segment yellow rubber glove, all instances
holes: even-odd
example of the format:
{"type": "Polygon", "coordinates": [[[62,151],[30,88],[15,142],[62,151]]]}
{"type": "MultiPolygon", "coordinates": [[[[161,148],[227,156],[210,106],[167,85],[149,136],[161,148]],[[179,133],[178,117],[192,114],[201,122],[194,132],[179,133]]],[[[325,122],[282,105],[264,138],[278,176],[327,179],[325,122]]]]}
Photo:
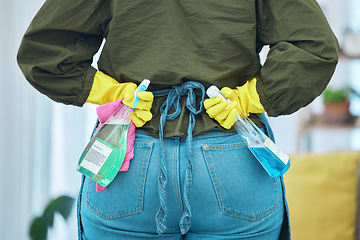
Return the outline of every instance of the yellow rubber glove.
{"type": "MultiPolygon", "coordinates": [[[[117,100],[123,99],[123,103],[129,107],[134,108],[132,104],[134,101],[134,93],[137,87],[135,83],[130,82],[126,83],[120,83],[116,81],[116,80],[100,71],[97,71],[94,77],[92,88],[86,102],[97,104],[101,105],[107,103],[117,100]]],[[[130,113],[129,117],[131,118],[136,127],[141,127],[148,121],[152,119],[152,114],[150,110],[152,106],[154,95],[148,91],[144,91],[137,94],[140,100],[134,111],[130,113]]]]}
{"type": "Polygon", "coordinates": [[[225,97],[231,100],[232,102],[230,105],[220,97],[216,97],[204,100],[204,106],[209,116],[219,122],[222,127],[229,129],[234,125],[236,118],[236,113],[239,113],[240,115],[249,116],[250,113],[260,113],[265,112],[264,108],[260,102],[259,96],[256,90],[256,83],[259,78],[253,78],[242,86],[233,89],[226,87],[222,88],[221,91],[225,97]]]}
{"type": "Polygon", "coordinates": [[[204,102],[204,106],[208,115],[212,118],[213,118],[223,127],[227,129],[229,129],[233,126],[235,122],[235,118],[236,114],[238,111],[236,107],[240,104],[239,103],[235,101],[230,104],[226,101],[225,100],[224,102],[222,97],[212,97],[214,98],[206,99],[204,102]]]}

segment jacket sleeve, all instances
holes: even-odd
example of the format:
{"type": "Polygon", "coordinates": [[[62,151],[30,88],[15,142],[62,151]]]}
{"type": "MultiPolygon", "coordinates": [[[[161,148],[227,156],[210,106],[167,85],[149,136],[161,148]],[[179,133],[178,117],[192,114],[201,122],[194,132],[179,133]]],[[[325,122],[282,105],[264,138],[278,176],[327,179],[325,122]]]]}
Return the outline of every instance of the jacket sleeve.
{"type": "Polygon", "coordinates": [[[311,103],[316,97],[320,95],[327,85],[331,78],[336,66],[338,59],[338,53],[339,49],[337,40],[332,31],[322,11],[315,0],[257,0],[257,31],[258,45],[259,49],[264,45],[270,45],[270,50],[263,66],[260,72],[260,80],[257,85],[257,90],[259,94],[261,102],[269,116],[276,116],[290,114],[311,103]]]}
{"type": "Polygon", "coordinates": [[[47,0],[35,16],[27,30],[21,42],[17,57],[18,63],[24,75],[31,85],[39,91],[55,101],[73,105],[82,106],[89,95],[96,70],[91,66],[93,55],[98,51],[103,39],[103,31],[97,15],[103,1],[98,0],[98,4],[91,0],[47,0]]]}

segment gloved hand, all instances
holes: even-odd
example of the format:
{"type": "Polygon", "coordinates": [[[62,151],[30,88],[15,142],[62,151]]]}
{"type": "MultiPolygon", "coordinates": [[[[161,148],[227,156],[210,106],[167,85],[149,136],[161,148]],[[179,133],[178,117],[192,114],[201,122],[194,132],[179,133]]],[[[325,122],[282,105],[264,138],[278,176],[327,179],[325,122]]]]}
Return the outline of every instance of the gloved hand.
{"type": "MultiPolygon", "coordinates": [[[[134,101],[134,93],[137,87],[135,83],[130,82],[126,83],[120,83],[116,81],[116,80],[100,71],[97,71],[94,77],[92,88],[86,102],[102,105],[103,104],[117,100],[123,99],[123,103],[129,107],[134,108],[132,105],[134,101]]],[[[136,127],[141,127],[148,121],[152,119],[152,114],[150,110],[152,106],[154,95],[148,91],[144,91],[137,94],[140,100],[136,107],[134,111],[129,114],[129,116],[132,120],[136,127]]]]}
{"type": "Polygon", "coordinates": [[[226,87],[222,88],[221,91],[225,97],[231,100],[232,102],[230,105],[220,97],[216,97],[204,100],[204,106],[209,116],[219,122],[222,127],[229,129],[234,125],[236,119],[235,117],[238,112],[240,115],[249,116],[250,113],[260,113],[265,112],[264,108],[260,102],[259,96],[256,90],[256,83],[259,78],[253,78],[242,86],[239,86],[233,89],[226,87]]]}

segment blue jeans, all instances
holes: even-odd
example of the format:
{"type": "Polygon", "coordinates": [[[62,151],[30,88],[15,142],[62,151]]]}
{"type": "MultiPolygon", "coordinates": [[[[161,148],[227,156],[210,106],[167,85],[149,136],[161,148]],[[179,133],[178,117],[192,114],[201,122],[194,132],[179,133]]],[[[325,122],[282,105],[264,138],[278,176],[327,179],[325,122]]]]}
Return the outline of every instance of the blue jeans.
{"type": "Polygon", "coordinates": [[[161,147],[159,139],[152,137],[141,131],[136,131],[135,148],[135,157],[131,160],[129,172],[120,172],[104,192],[96,192],[95,183],[87,178],[84,179],[80,194],[79,207],[79,237],[84,240],[99,239],[239,239],[265,240],[288,239],[288,226],[282,179],[271,178],[249,151],[240,135],[233,133],[227,133],[215,129],[209,132],[194,137],[192,142],[193,154],[193,172],[189,203],[191,207],[191,229],[183,236],[179,229],[179,224],[184,208],[184,189],[185,173],[187,165],[187,151],[186,142],[176,137],[164,139],[163,145],[165,150],[168,182],[166,186],[167,210],[166,231],[158,236],[157,231],[155,216],[159,208],[158,177],[160,162],[161,147]],[[280,232],[283,225],[283,237],[280,239],[280,232]]]}
{"type": "MultiPolygon", "coordinates": [[[[201,114],[205,95],[205,88],[199,82],[187,81],[182,85],[154,92],[154,96],[167,96],[160,110],[159,138],[154,138],[137,129],[134,146],[135,150],[128,172],[120,172],[103,193],[96,192],[95,182],[84,177],[79,196],[78,207],[79,238],[84,240],[99,239],[231,239],[285,240],[290,238],[289,233],[287,210],[282,179],[271,178],[254,157],[239,134],[235,133],[225,133],[218,129],[193,137],[192,133],[195,123],[196,115],[201,114]],[[186,107],[190,114],[186,142],[177,137],[163,139],[163,131],[165,122],[176,118],[181,112],[180,97],[186,97],[186,107]],[[199,108],[195,105],[197,97],[201,97],[199,108]],[[174,112],[168,113],[171,107],[175,108],[174,112]]],[[[272,131],[264,114],[259,114],[266,126],[263,130],[273,139],[272,131]]]]}

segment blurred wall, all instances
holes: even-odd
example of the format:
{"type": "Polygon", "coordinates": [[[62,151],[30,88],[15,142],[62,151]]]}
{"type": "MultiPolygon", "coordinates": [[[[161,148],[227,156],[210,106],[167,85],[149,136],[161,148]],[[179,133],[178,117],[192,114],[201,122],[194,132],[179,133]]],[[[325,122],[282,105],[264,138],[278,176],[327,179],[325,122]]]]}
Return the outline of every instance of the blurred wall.
{"type": "MultiPolygon", "coordinates": [[[[0,24],[1,40],[0,69],[1,77],[0,100],[1,105],[0,130],[0,168],[2,172],[0,179],[3,187],[0,193],[0,240],[21,240],[28,239],[29,224],[33,217],[40,215],[48,201],[63,194],[69,195],[76,198],[80,182],[80,175],[75,169],[78,158],[89,137],[96,119],[94,107],[90,105],[83,108],[72,107],[53,102],[45,96],[39,93],[27,83],[16,63],[16,54],[22,37],[31,20],[44,1],[40,0],[16,0],[10,1],[0,0],[0,24]]],[[[50,232],[49,239],[76,239],[75,207],[68,225],[60,217],[55,221],[56,228],[50,232]]]]}
{"type": "MultiPolygon", "coordinates": [[[[22,75],[16,63],[16,53],[22,36],[31,20],[44,1],[45,0],[0,0],[0,26],[1,38],[0,71],[1,75],[0,102],[2,106],[0,121],[0,168],[3,172],[0,176],[0,180],[3,186],[0,196],[0,240],[20,240],[27,239],[29,223],[33,217],[42,213],[44,207],[49,200],[63,194],[76,197],[80,181],[80,176],[75,169],[78,158],[88,140],[96,118],[94,106],[88,105],[83,108],[67,106],[53,102],[39,93],[28,84],[22,75]]],[[[285,152],[292,153],[296,151],[298,124],[298,113],[292,115],[270,119],[279,145],[285,152]]],[[[318,0],[322,7],[340,41],[344,31],[349,25],[349,17],[353,16],[355,12],[349,13],[347,1],[339,0],[318,0]]],[[[69,223],[64,223],[60,218],[55,221],[55,229],[51,231],[49,239],[76,239],[76,221],[74,212],[69,223]]],[[[337,71],[333,81],[341,81],[345,73],[337,71]]],[[[348,0],[355,3],[359,0],[348,0]]]]}

